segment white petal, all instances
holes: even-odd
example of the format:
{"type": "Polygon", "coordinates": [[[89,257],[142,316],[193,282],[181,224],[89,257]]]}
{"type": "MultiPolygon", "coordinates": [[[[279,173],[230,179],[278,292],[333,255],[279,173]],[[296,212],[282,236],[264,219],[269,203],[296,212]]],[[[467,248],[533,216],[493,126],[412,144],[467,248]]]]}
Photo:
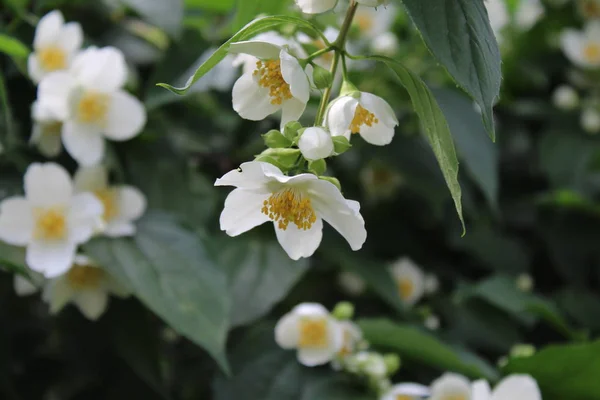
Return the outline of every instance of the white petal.
{"type": "Polygon", "coordinates": [[[323,13],[332,9],[336,6],[338,0],[296,0],[296,4],[300,7],[301,11],[308,14],[314,14],[323,13]]]}
{"type": "Polygon", "coordinates": [[[50,313],[55,314],[62,310],[66,304],[70,302],[75,293],[72,287],[67,282],[66,276],[62,276],[47,283],[42,294],[42,299],[50,305],[50,313]]]}
{"type": "Polygon", "coordinates": [[[36,83],[40,83],[44,76],[45,72],[41,67],[36,53],[31,53],[28,58],[28,74],[32,81],[36,83]]]}
{"type": "Polygon", "coordinates": [[[80,167],[75,174],[73,179],[76,192],[92,192],[105,189],[108,187],[108,173],[106,169],[103,165],[93,165],[95,166],[84,167],[80,167]]]}
{"type": "Polygon", "coordinates": [[[102,232],[105,236],[112,237],[118,237],[131,236],[135,235],[136,231],[137,231],[136,227],[133,223],[124,221],[111,221],[106,224],[105,228],[102,232]]]}
{"type": "Polygon", "coordinates": [[[446,373],[434,381],[431,386],[431,399],[442,399],[452,395],[459,396],[463,396],[469,400],[471,397],[471,387],[468,379],[461,375],[453,373],[446,373]]]}
{"type": "Polygon", "coordinates": [[[85,291],[77,292],[73,298],[73,302],[79,309],[85,317],[91,320],[96,320],[103,314],[107,307],[108,301],[108,295],[104,291],[98,290],[87,290],[85,291]]]}
{"type": "Polygon", "coordinates": [[[596,20],[590,20],[587,24],[586,22],[585,31],[585,35],[589,41],[590,40],[596,42],[600,41],[600,22],[596,20]]]}
{"type": "Polygon", "coordinates": [[[83,125],[70,121],[65,123],[63,127],[62,138],[63,144],[68,153],[81,165],[85,166],[89,166],[97,164],[101,161],[105,151],[105,141],[98,128],[90,125],[83,125]]]}
{"type": "Polygon", "coordinates": [[[240,165],[240,170],[233,170],[224,175],[222,178],[216,180],[214,186],[232,186],[263,193],[271,193],[267,187],[267,183],[271,181],[273,176],[284,176],[281,170],[273,165],[265,162],[251,161],[253,162],[247,162],[240,165]],[[266,175],[268,172],[269,176],[266,175]]]}
{"type": "Polygon", "coordinates": [[[322,232],[323,224],[321,218],[318,218],[310,229],[306,230],[299,229],[295,224],[290,223],[285,231],[279,228],[275,222],[274,225],[277,238],[282,247],[291,259],[295,260],[312,256],[321,242],[322,238],[322,232]]]}
{"type": "Polygon", "coordinates": [[[298,321],[299,323],[298,317],[295,313],[291,312],[282,317],[278,322],[275,328],[275,340],[278,345],[284,349],[289,349],[294,348],[298,345],[299,338],[298,321]]]}
{"type": "Polygon", "coordinates": [[[529,375],[511,375],[502,380],[495,388],[492,396],[492,400],[541,400],[542,398],[537,382],[529,375]]]}
{"type": "Polygon", "coordinates": [[[34,206],[44,206],[65,205],[69,203],[73,193],[73,189],[71,179],[67,171],[61,165],[54,163],[33,163],[28,168],[24,177],[25,194],[28,201],[34,206]]]}
{"type": "Polygon", "coordinates": [[[69,240],[75,243],[83,243],[89,240],[100,222],[104,211],[103,205],[97,197],[90,193],[80,193],[73,196],[70,206],[69,213],[67,216],[67,221],[69,229],[69,240]]]}
{"type": "Polygon", "coordinates": [[[571,61],[577,65],[586,67],[588,64],[585,58],[584,51],[585,44],[586,40],[581,33],[572,29],[566,29],[561,35],[561,45],[562,49],[565,54],[571,61]]]}
{"type": "Polygon", "coordinates": [[[295,98],[292,99],[284,101],[282,105],[282,112],[280,128],[283,129],[288,122],[294,121],[298,121],[304,112],[307,104],[295,98]]]}
{"type": "Polygon", "coordinates": [[[275,60],[279,58],[281,47],[275,44],[263,41],[255,40],[243,41],[230,44],[228,51],[232,54],[248,54],[263,60],[275,60]]]}
{"type": "Polygon", "coordinates": [[[116,190],[118,214],[117,219],[122,220],[131,221],[139,219],[145,212],[147,205],[146,198],[140,190],[132,186],[127,185],[123,185],[113,188],[116,190]]]}
{"type": "Polygon", "coordinates": [[[27,248],[26,257],[27,265],[33,270],[42,274],[47,278],[53,278],[63,274],[71,267],[75,254],[76,248],[76,244],[65,241],[51,241],[33,240],[27,248]]]}
{"type": "Polygon", "coordinates": [[[232,95],[233,108],[242,118],[255,121],[262,120],[271,114],[279,110],[280,106],[272,103],[269,94],[269,89],[259,86],[252,73],[246,73],[239,78],[234,85],[232,95]]]}
{"type": "Polygon", "coordinates": [[[472,400],[491,400],[491,390],[488,382],[484,380],[479,380],[472,383],[472,400]]]}
{"type": "Polygon", "coordinates": [[[74,59],[71,71],[80,83],[87,89],[94,89],[106,93],[108,93],[122,88],[126,82],[128,72],[126,63],[122,52],[114,47],[105,47],[100,49],[92,48],[81,53],[74,59]]]}
{"type": "Polygon", "coordinates": [[[34,228],[34,220],[30,204],[24,197],[12,197],[4,200],[0,203],[0,240],[12,245],[19,246],[26,246],[32,239],[34,228]]]}
{"type": "Polygon", "coordinates": [[[350,127],[357,107],[359,103],[357,99],[349,96],[344,96],[333,101],[328,110],[326,116],[326,124],[332,136],[344,136],[349,140],[351,134],[350,127]]]}
{"type": "Polygon", "coordinates": [[[292,312],[297,315],[305,317],[307,316],[316,317],[320,316],[329,317],[329,312],[322,304],[316,303],[302,303],[293,308],[292,312]]]}
{"type": "Polygon", "coordinates": [[[34,40],[34,48],[39,49],[52,44],[57,40],[60,34],[64,21],[62,13],[55,9],[54,11],[50,12],[40,19],[36,28],[34,40]]]}
{"type": "Polygon", "coordinates": [[[392,108],[386,101],[379,97],[371,94],[363,92],[361,95],[360,103],[364,108],[375,115],[379,122],[371,127],[364,125],[361,128],[361,136],[368,142],[375,145],[384,145],[389,144],[392,140],[394,132],[394,127],[398,125],[398,120],[392,108]]]}
{"type": "Polygon", "coordinates": [[[70,22],[63,26],[57,39],[57,44],[63,49],[70,55],[72,54],[81,48],[83,41],[83,33],[80,24],[75,22],[70,22]]]}
{"type": "MultiPolygon", "coordinates": [[[[415,383],[404,383],[398,384],[393,386],[391,390],[392,393],[397,396],[403,395],[408,396],[425,397],[429,396],[429,388],[423,385],[415,383]]],[[[393,397],[394,399],[397,397],[393,397]]]]}
{"type": "Polygon", "coordinates": [[[284,79],[290,86],[290,91],[294,97],[304,103],[308,102],[310,95],[310,90],[308,78],[305,72],[297,59],[291,55],[285,50],[281,50],[280,56],[281,64],[281,72],[284,79]]]}
{"type": "Polygon", "coordinates": [[[76,83],[72,76],[68,72],[62,71],[57,71],[49,74],[41,81],[38,87],[37,97],[41,106],[47,108],[48,112],[55,116],[57,119],[62,121],[68,118],[69,114],[69,97],[75,87],[76,83]]]}
{"type": "Polygon", "coordinates": [[[332,360],[336,354],[336,350],[329,348],[318,349],[310,348],[299,348],[297,354],[298,360],[302,365],[311,367],[325,364],[332,360]]]}
{"type": "Polygon", "coordinates": [[[120,141],[128,140],[139,134],[146,123],[146,111],[143,105],[138,99],[126,92],[122,91],[117,91],[112,95],[108,112],[107,124],[105,132],[105,136],[113,140],[120,141]]]}
{"type": "Polygon", "coordinates": [[[224,231],[230,236],[236,236],[264,223],[269,221],[269,217],[261,212],[263,206],[263,202],[268,198],[268,195],[261,193],[256,193],[242,189],[234,189],[228,196],[225,201],[224,208],[220,216],[220,229],[224,231]]]}
{"type": "Polygon", "coordinates": [[[20,275],[14,275],[14,287],[15,291],[18,296],[27,296],[35,293],[38,291],[38,287],[35,285],[28,279],[20,275]]]}

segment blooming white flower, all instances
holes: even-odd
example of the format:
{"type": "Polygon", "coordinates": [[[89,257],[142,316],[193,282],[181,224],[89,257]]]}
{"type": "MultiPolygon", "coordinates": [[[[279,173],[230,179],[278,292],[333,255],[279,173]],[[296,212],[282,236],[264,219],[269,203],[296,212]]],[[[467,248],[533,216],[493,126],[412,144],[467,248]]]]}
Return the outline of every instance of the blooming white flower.
{"type": "Polygon", "coordinates": [[[572,110],[576,108],[579,104],[579,96],[576,90],[572,86],[566,85],[561,85],[553,92],[552,98],[554,105],[558,108],[562,110],[572,110]]]}
{"type": "Polygon", "coordinates": [[[345,136],[349,141],[351,134],[356,133],[360,134],[364,140],[373,145],[387,145],[392,141],[394,133],[394,129],[399,123],[397,118],[393,110],[387,102],[381,98],[372,94],[364,92],[357,92],[352,94],[342,96],[336,99],[329,105],[325,118],[326,125],[333,136],[345,136]]]}
{"type": "Polygon", "coordinates": [[[38,102],[53,115],[63,122],[62,133],[62,141],[67,151],[79,164],[87,166],[98,164],[104,155],[104,138],[120,141],[131,139],[138,134],[146,123],[146,112],[141,102],[136,98],[122,89],[127,79],[127,68],[123,55],[118,49],[111,47],[100,48],[88,48],[76,57],[69,71],[61,71],[50,74],[38,86],[38,102]]]}
{"type": "Polygon", "coordinates": [[[123,298],[129,295],[128,291],[122,287],[104,270],[87,257],[82,255],[77,255],[71,268],[64,274],[48,281],[43,290],[42,299],[50,305],[50,311],[53,315],[61,310],[69,303],[73,303],[85,317],[91,320],[96,320],[103,314],[106,309],[110,293],[123,298]]]}
{"type": "Polygon", "coordinates": [[[398,52],[399,46],[399,40],[395,33],[391,32],[385,32],[372,40],[370,47],[373,52],[387,56],[394,56],[398,52]]]}
{"type": "Polygon", "coordinates": [[[326,12],[334,8],[337,4],[338,0],[294,0],[303,13],[310,14],[317,14],[326,12]]]}
{"type": "Polygon", "coordinates": [[[453,373],[446,373],[431,384],[430,391],[430,396],[429,400],[445,400],[449,399],[456,400],[471,400],[471,385],[468,379],[461,375],[453,373]]]}
{"type": "Polygon", "coordinates": [[[338,283],[343,290],[348,294],[352,296],[359,296],[365,292],[366,288],[366,282],[358,274],[348,271],[342,271],[338,276],[338,283]]]}
{"type": "Polygon", "coordinates": [[[305,159],[312,161],[326,158],[332,155],[334,150],[334,146],[332,138],[328,131],[321,127],[309,127],[304,130],[298,141],[298,147],[305,159]]]}
{"type": "Polygon", "coordinates": [[[596,134],[600,132],[600,113],[597,109],[589,107],[591,108],[585,108],[582,112],[580,118],[580,122],[583,129],[588,133],[592,134],[596,134]]]}
{"type": "Polygon", "coordinates": [[[88,241],[100,223],[103,210],[102,203],[90,193],[74,194],[71,180],[66,170],[55,163],[33,163],[28,168],[24,178],[25,197],[10,197],[0,203],[0,239],[14,246],[27,246],[26,255],[26,263],[33,270],[41,273],[48,278],[56,277],[68,270],[73,261],[77,245],[88,241]]]}
{"type": "Polygon", "coordinates": [[[392,4],[388,5],[384,7],[372,8],[382,4],[381,0],[362,0],[362,4],[371,7],[360,7],[357,9],[353,23],[360,29],[360,37],[372,40],[385,33],[390,31],[398,13],[398,8],[392,4]],[[365,4],[369,2],[372,4],[365,4]]]}
{"type": "Polygon", "coordinates": [[[474,382],[472,388],[473,395],[472,400],[543,400],[536,381],[530,375],[510,375],[502,380],[495,388],[492,393],[488,382],[481,380],[474,382]]]}
{"type": "MultiPolygon", "coordinates": [[[[308,56],[300,44],[295,39],[286,37],[275,31],[268,31],[259,34],[248,40],[250,41],[270,43],[287,49],[289,53],[299,58],[305,58],[308,56]]],[[[250,54],[235,54],[232,63],[233,67],[238,67],[243,66],[243,73],[252,73],[256,68],[256,63],[261,60],[250,54]]]]}
{"type": "Polygon", "coordinates": [[[30,143],[36,146],[42,155],[49,157],[55,157],[60,154],[62,147],[61,140],[62,122],[59,117],[55,115],[49,110],[36,101],[32,106],[32,115],[33,125],[32,134],[30,139],[30,143]]]}
{"type": "Polygon", "coordinates": [[[385,393],[380,397],[380,400],[414,400],[429,396],[429,388],[423,385],[415,383],[401,383],[393,386],[385,393]]]}
{"type": "Polygon", "coordinates": [[[418,302],[423,296],[425,292],[425,275],[417,265],[413,261],[406,257],[403,257],[390,266],[390,271],[397,286],[399,295],[403,302],[408,306],[412,306],[418,302]]]}
{"type": "Polygon", "coordinates": [[[61,70],[68,69],[76,53],[80,50],[83,40],[83,35],[81,27],[78,23],[73,22],[65,24],[63,16],[60,11],[55,10],[47,14],[41,18],[36,28],[33,45],[34,51],[28,58],[28,72],[32,80],[38,83],[50,72],[61,70]]]}
{"type": "Polygon", "coordinates": [[[572,29],[566,29],[561,35],[561,43],[562,49],[566,56],[575,64],[580,67],[593,68],[600,67],[600,21],[587,22],[583,31],[579,31],[572,29]]]}
{"type": "Polygon", "coordinates": [[[335,228],[347,240],[353,250],[359,250],[366,239],[366,231],[358,202],[345,199],[337,187],[328,181],[322,180],[311,174],[302,174],[290,177],[283,174],[279,168],[264,162],[253,161],[243,163],[238,170],[231,171],[215,181],[215,186],[233,186],[237,188],[228,195],[220,219],[220,226],[229,236],[236,236],[268,221],[273,221],[277,237],[279,242],[290,258],[297,260],[303,257],[309,257],[317,250],[322,238],[323,219],[335,228]]]}
{"type": "Polygon", "coordinates": [[[104,207],[103,219],[105,224],[102,233],[110,237],[129,236],[135,234],[136,228],[133,222],[141,217],[146,209],[146,198],[137,188],[127,185],[109,186],[108,181],[108,173],[105,167],[101,165],[89,167],[81,167],[76,173],[74,177],[74,183],[76,192],[91,192],[101,201],[104,207]]]}
{"type": "Polygon", "coordinates": [[[233,89],[233,108],[242,118],[258,121],[282,109],[281,127],[283,128],[288,122],[297,120],[305,110],[310,94],[310,85],[307,73],[302,67],[296,57],[292,56],[286,48],[267,42],[251,41],[232,43],[228,51],[235,53],[242,53],[249,54],[259,59],[253,71],[244,73],[235,83],[233,89]]]}
{"type": "Polygon", "coordinates": [[[275,328],[275,339],[278,345],[285,349],[297,349],[297,356],[300,363],[307,366],[321,365],[331,361],[343,346],[343,331],[338,323],[322,305],[314,303],[303,303],[296,306],[292,311],[281,318],[275,328]]]}

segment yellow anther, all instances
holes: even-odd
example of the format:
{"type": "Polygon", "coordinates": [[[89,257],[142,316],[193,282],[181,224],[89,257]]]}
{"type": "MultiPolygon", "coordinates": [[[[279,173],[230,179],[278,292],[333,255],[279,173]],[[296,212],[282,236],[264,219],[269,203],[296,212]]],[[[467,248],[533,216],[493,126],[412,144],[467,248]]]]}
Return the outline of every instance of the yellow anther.
{"type": "Polygon", "coordinates": [[[281,105],[286,100],[292,99],[292,95],[289,84],[284,79],[281,72],[280,60],[269,60],[267,61],[257,61],[255,71],[253,72],[253,76],[258,79],[258,83],[261,87],[269,89],[269,95],[271,99],[271,104],[276,105],[281,105]]]}
{"type": "Polygon", "coordinates": [[[401,394],[403,395],[396,395],[396,396],[395,400],[414,400],[414,397],[412,396],[401,394]]]}
{"type": "Polygon", "coordinates": [[[117,201],[117,197],[115,191],[110,189],[104,189],[93,192],[96,196],[102,203],[104,207],[104,211],[103,218],[105,221],[109,221],[116,217],[119,211],[117,201]]]}
{"type": "Polygon", "coordinates": [[[67,229],[65,216],[63,211],[59,209],[50,209],[37,212],[38,214],[36,223],[35,236],[36,238],[46,240],[58,240],[63,239],[66,235],[67,229]]]}
{"type": "Polygon", "coordinates": [[[78,290],[91,289],[97,288],[101,283],[105,275],[104,271],[100,268],[88,266],[74,265],[67,274],[67,279],[71,287],[78,290]]]}
{"type": "Polygon", "coordinates": [[[277,223],[278,229],[286,230],[290,222],[294,223],[298,229],[309,230],[316,221],[316,215],[309,198],[299,191],[292,188],[287,188],[278,192],[272,194],[268,199],[263,202],[263,206],[261,212],[266,215],[272,220],[277,223]]]}
{"type": "Polygon", "coordinates": [[[80,122],[85,123],[101,124],[105,122],[108,113],[109,103],[109,96],[105,94],[94,92],[85,92],[79,100],[77,108],[77,116],[80,122]]]}
{"type": "Polygon", "coordinates": [[[39,51],[38,59],[43,69],[47,71],[54,71],[64,69],[67,67],[67,58],[65,52],[61,48],[55,47],[48,47],[39,51]]]}
{"type": "Polygon", "coordinates": [[[299,330],[300,332],[298,346],[301,348],[322,348],[327,346],[328,342],[328,334],[327,319],[304,319],[299,322],[299,330]]]}
{"type": "Polygon", "coordinates": [[[400,295],[400,296],[403,300],[407,300],[414,292],[414,288],[415,290],[414,284],[410,279],[406,278],[401,278],[397,280],[397,285],[400,295]]]}
{"type": "Polygon", "coordinates": [[[360,133],[361,127],[367,125],[365,126],[371,127],[379,122],[375,115],[363,107],[359,104],[356,108],[354,116],[349,128],[352,133],[360,133]]]}
{"type": "Polygon", "coordinates": [[[584,56],[587,61],[591,63],[595,63],[600,61],[600,44],[593,43],[589,43],[585,46],[584,51],[584,56]]]}

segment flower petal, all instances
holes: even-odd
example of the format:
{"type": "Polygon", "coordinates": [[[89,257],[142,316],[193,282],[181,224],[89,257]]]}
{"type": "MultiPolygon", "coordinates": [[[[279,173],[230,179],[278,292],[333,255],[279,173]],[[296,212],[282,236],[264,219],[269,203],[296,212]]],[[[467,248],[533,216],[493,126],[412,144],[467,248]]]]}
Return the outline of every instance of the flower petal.
{"type": "Polygon", "coordinates": [[[128,140],[140,133],[146,123],[146,111],[142,103],[135,97],[126,92],[120,90],[112,94],[108,112],[106,129],[104,133],[106,137],[113,140],[120,141],[128,140]]]}
{"type": "Polygon", "coordinates": [[[33,45],[36,50],[55,43],[59,36],[64,22],[64,18],[61,12],[57,10],[48,13],[41,18],[38,23],[36,28],[33,45]]]}
{"type": "Polygon", "coordinates": [[[491,400],[491,391],[489,383],[485,380],[478,380],[472,383],[472,400],[491,400]]]}
{"type": "Polygon", "coordinates": [[[44,132],[44,124],[40,123],[34,123],[32,135],[29,143],[35,144],[40,153],[46,157],[51,158],[58,156],[61,152],[62,148],[61,136],[59,134],[47,133],[44,132]]]}
{"type": "Polygon", "coordinates": [[[77,193],[71,200],[69,212],[67,216],[67,221],[69,229],[69,240],[75,243],[83,243],[89,240],[99,225],[104,211],[103,205],[97,197],[90,193],[77,193]]]}
{"type": "Polygon", "coordinates": [[[230,44],[228,52],[232,54],[248,54],[262,60],[275,60],[279,58],[281,47],[275,44],[263,41],[255,40],[251,40],[249,41],[242,41],[230,44]]]}
{"type": "Polygon", "coordinates": [[[274,225],[277,238],[282,247],[291,259],[296,260],[312,256],[320,244],[322,239],[322,232],[323,224],[321,218],[318,218],[310,229],[306,230],[299,229],[295,224],[290,223],[285,231],[279,228],[278,229],[276,222],[274,225]]]}
{"type": "Polygon", "coordinates": [[[136,227],[133,223],[125,221],[109,221],[102,232],[106,236],[116,238],[114,237],[134,236],[137,230],[136,227]]]}
{"type": "Polygon", "coordinates": [[[27,62],[28,70],[28,74],[31,80],[36,83],[40,83],[45,74],[45,72],[42,68],[40,64],[36,53],[31,53],[28,58],[28,64],[27,62]]]}
{"type": "Polygon", "coordinates": [[[70,302],[75,293],[72,287],[68,283],[66,276],[62,276],[49,282],[45,287],[42,294],[42,299],[50,305],[50,314],[55,314],[62,310],[66,304],[70,302]]]}
{"type": "Polygon", "coordinates": [[[296,3],[303,13],[314,14],[323,13],[332,9],[336,6],[338,0],[296,0],[296,3]]]}
{"type": "Polygon", "coordinates": [[[126,63],[122,51],[110,46],[99,49],[95,48],[89,48],[79,54],[74,60],[71,68],[71,72],[84,87],[88,89],[94,89],[104,93],[108,93],[119,89],[123,87],[127,79],[128,72],[126,63]]]}
{"type": "Polygon", "coordinates": [[[119,213],[117,219],[122,220],[130,221],[139,219],[145,212],[147,205],[146,199],[143,193],[138,189],[132,186],[126,185],[115,187],[117,192],[118,206],[119,213]]]}
{"type": "Polygon", "coordinates": [[[588,65],[587,61],[585,60],[584,51],[585,42],[586,40],[581,33],[573,29],[566,29],[561,35],[561,46],[563,51],[567,57],[575,64],[584,67],[588,65]]]}
{"type": "Polygon", "coordinates": [[[105,189],[108,187],[108,173],[105,167],[101,165],[93,165],[95,166],[80,167],[75,174],[73,179],[76,192],[92,192],[105,189]]]}
{"type": "Polygon", "coordinates": [[[14,285],[15,293],[19,296],[26,296],[34,294],[38,291],[38,287],[29,280],[22,276],[16,274],[14,277],[14,285]]]}
{"type": "Polygon", "coordinates": [[[257,226],[269,221],[269,217],[261,212],[263,206],[263,202],[268,198],[268,195],[261,193],[256,193],[242,189],[234,189],[228,196],[225,201],[224,208],[220,217],[220,228],[230,236],[237,236],[257,226]]]}
{"type": "Polygon", "coordinates": [[[373,145],[382,146],[390,144],[393,139],[395,131],[394,127],[390,127],[380,122],[370,127],[365,125],[361,127],[360,132],[361,137],[367,142],[373,145]]]}
{"type": "Polygon", "coordinates": [[[57,39],[57,44],[63,49],[70,55],[80,49],[83,43],[83,32],[80,24],[75,22],[70,22],[63,26],[57,39]]]}
{"type": "Polygon", "coordinates": [[[349,140],[351,135],[350,127],[357,107],[359,103],[357,99],[349,96],[343,96],[333,101],[327,111],[325,118],[326,124],[332,136],[344,136],[349,140]]]}
{"type": "Polygon", "coordinates": [[[292,99],[284,101],[282,105],[282,112],[280,128],[282,130],[288,122],[300,120],[299,119],[303,114],[307,104],[295,98],[292,99]]]}
{"type": "MultiPolygon", "coordinates": [[[[402,395],[408,396],[425,397],[429,396],[429,388],[423,385],[415,383],[404,383],[398,384],[393,386],[391,390],[392,393],[397,396],[402,395]]],[[[393,397],[394,399],[397,397],[393,397]]]]}
{"type": "Polygon", "coordinates": [[[12,245],[19,246],[26,246],[31,240],[33,236],[34,226],[34,220],[30,204],[24,197],[13,197],[3,200],[0,204],[0,240],[12,245]]]}
{"type": "Polygon", "coordinates": [[[34,240],[27,246],[26,257],[27,265],[33,270],[42,274],[47,278],[53,278],[61,275],[68,271],[72,265],[76,250],[76,244],[66,241],[52,241],[34,240]]]}
{"type": "Polygon", "coordinates": [[[334,349],[330,348],[317,349],[313,348],[300,348],[297,353],[298,361],[305,366],[311,367],[315,366],[322,365],[332,360],[335,355],[336,351],[334,349]]]}
{"type": "Polygon", "coordinates": [[[304,103],[308,102],[310,95],[310,90],[308,78],[305,72],[299,62],[298,59],[289,54],[286,50],[281,50],[279,57],[281,61],[281,73],[283,78],[290,86],[290,91],[294,97],[304,103]]]}
{"type": "Polygon", "coordinates": [[[70,155],[82,166],[89,166],[97,164],[101,161],[105,151],[105,141],[98,128],[92,125],[85,125],[76,123],[72,121],[68,121],[63,125],[62,140],[65,148],[70,155]]]}
{"type": "Polygon", "coordinates": [[[495,388],[492,396],[492,400],[541,400],[542,398],[537,382],[529,375],[511,375],[502,380],[495,388]]]}
{"type": "Polygon", "coordinates": [[[55,116],[56,119],[62,121],[68,118],[69,114],[69,97],[76,83],[72,76],[68,72],[62,71],[57,71],[49,74],[41,81],[38,87],[37,95],[39,106],[45,108],[49,114],[55,116]]]}
{"type": "Polygon", "coordinates": [[[108,294],[101,290],[87,290],[85,291],[81,291],[76,293],[73,298],[73,302],[79,309],[86,318],[95,321],[103,314],[107,307],[108,301],[108,294]]]}
{"type": "Polygon", "coordinates": [[[232,95],[233,108],[242,118],[255,121],[263,120],[263,119],[279,110],[280,106],[272,103],[269,94],[269,89],[259,86],[252,73],[246,73],[239,78],[234,85],[232,95]]]}
{"type": "Polygon", "coordinates": [[[73,189],[71,179],[67,171],[61,165],[54,163],[33,163],[28,168],[24,177],[24,187],[27,200],[34,206],[44,206],[67,205],[71,199],[73,193],[73,189]]]}
{"type": "Polygon", "coordinates": [[[296,347],[299,341],[299,337],[298,322],[299,322],[298,315],[292,312],[290,312],[282,317],[278,322],[275,328],[275,340],[278,345],[284,349],[291,349],[296,347]]]}
{"type": "Polygon", "coordinates": [[[266,162],[252,161],[241,164],[239,170],[232,170],[220,178],[215,181],[215,186],[233,186],[256,192],[267,193],[271,193],[266,186],[268,182],[272,180],[272,177],[282,177],[284,176],[281,170],[275,166],[266,162]],[[268,172],[269,176],[266,175],[268,172]]]}
{"type": "Polygon", "coordinates": [[[397,126],[399,122],[392,108],[385,100],[378,96],[365,92],[361,92],[360,102],[364,108],[375,114],[380,121],[380,123],[383,123],[388,126],[397,126]]]}

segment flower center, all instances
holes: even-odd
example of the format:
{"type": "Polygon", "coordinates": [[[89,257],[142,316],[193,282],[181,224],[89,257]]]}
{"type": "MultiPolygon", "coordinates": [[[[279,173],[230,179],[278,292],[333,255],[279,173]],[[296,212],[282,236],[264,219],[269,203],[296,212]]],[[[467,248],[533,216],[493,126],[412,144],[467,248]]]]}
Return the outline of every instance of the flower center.
{"type": "Polygon", "coordinates": [[[595,43],[589,43],[585,46],[584,51],[584,56],[586,60],[587,61],[591,63],[599,62],[600,60],[600,45],[595,43]]]}
{"type": "Polygon", "coordinates": [[[397,285],[400,295],[400,296],[403,300],[407,300],[414,292],[414,286],[413,281],[407,278],[401,278],[397,280],[397,285]]]}
{"type": "Polygon", "coordinates": [[[104,207],[103,219],[106,221],[111,221],[118,213],[118,207],[116,199],[116,194],[114,190],[108,189],[102,189],[94,192],[95,196],[101,201],[104,207]]]}
{"type": "Polygon", "coordinates": [[[105,275],[104,271],[98,267],[74,265],[67,274],[67,279],[71,287],[78,290],[93,289],[98,287],[105,275]]]}
{"type": "Polygon", "coordinates": [[[109,102],[109,96],[103,93],[91,92],[86,92],[80,98],[77,105],[77,115],[80,122],[85,123],[91,123],[100,124],[104,123],[108,112],[109,102]]]}
{"type": "Polygon", "coordinates": [[[309,230],[316,221],[316,215],[311,203],[311,200],[301,192],[293,188],[288,188],[272,194],[268,199],[263,202],[263,207],[260,211],[278,224],[279,229],[286,230],[290,222],[294,223],[298,229],[309,230]]]}
{"type": "Polygon", "coordinates": [[[379,122],[375,115],[363,107],[359,104],[356,108],[354,116],[349,128],[351,132],[355,134],[360,133],[361,127],[365,125],[371,127],[379,122]]]}
{"type": "Polygon", "coordinates": [[[301,320],[299,323],[299,328],[300,334],[298,347],[302,348],[321,348],[326,347],[328,342],[327,337],[328,330],[327,327],[327,320],[322,318],[323,319],[311,319],[301,320]]]}
{"type": "Polygon", "coordinates": [[[280,60],[270,60],[266,61],[257,61],[255,70],[252,75],[258,79],[258,83],[261,87],[269,89],[269,95],[271,99],[271,104],[276,105],[281,105],[286,100],[292,99],[292,95],[289,84],[284,79],[281,72],[280,60]]]}
{"type": "Polygon", "coordinates": [[[61,48],[55,47],[48,47],[39,51],[39,54],[38,58],[43,69],[47,71],[52,71],[64,69],[67,67],[67,60],[65,52],[61,48]]]}
{"type": "Polygon", "coordinates": [[[56,240],[63,239],[66,235],[66,221],[64,213],[61,209],[48,209],[40,212],[37,219],[35,234],[35,238],[46,240],[56,240]]]}

